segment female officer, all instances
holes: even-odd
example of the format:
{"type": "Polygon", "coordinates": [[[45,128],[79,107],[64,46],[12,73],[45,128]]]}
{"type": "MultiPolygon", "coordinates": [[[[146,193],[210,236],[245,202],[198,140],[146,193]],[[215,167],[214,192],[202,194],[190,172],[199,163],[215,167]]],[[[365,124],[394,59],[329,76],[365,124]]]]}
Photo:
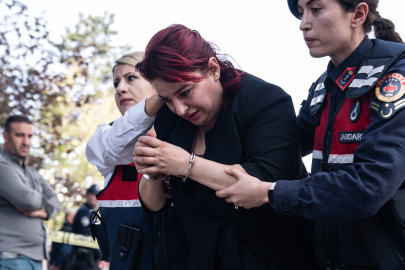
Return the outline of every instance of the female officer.
{"type": "MultiPolygon", "coordinates": [[[[101,215],[107,231],[110,269],[128,269],[129,263],[126,268],[119,264],[127,261],[117,258],[122,248],[116,246],[117,233],[120,224],[134,222],[136,226],[141,228],[144,236],[144,243],[142,247],[142,259],[137,261],[140,270],[150,270],[154,269],[165,270],[169,269],[178,270],[186,269],[187,244],[182,242],[183,237],[175,232],[172,227],[178,226],[176,222],[178,219],[172,207],[148,217],[141,208],[138,195],[138,185],[140,176],[136,171],[133,161],[132,152],[137,139],[152,127],[156,114],[164,104],[156,95],[150,83],[143,78],[134,67],[142,58],[143,52],[133,52],[125,55],[118,59],[113,69],[113,83],[116,90],[114,95],[117,107],[123,116],[119,118],[110,125],[106,124],[99,125],[96,131],[87,144],[86,155],[90,163],[94,164],[105,178],[105,188],[96,195],[100,208],[101,215]]],[[[131,253],[124,259],[131,260],[131,253]]]]}
{"type": "Polygon", "coordinates": [[[141,137],[135,149],[135,164],[144,177],[140,180],[139,193],[144,206],[151,211],[159,211],[169,206],[172,201],[163,196],[164,188],[162,181],[148,181],[159,179],[155,175],[159,173],[170,175],[173,204],[182,222],[190,248],[190,262],[192,270],[235,269],[316,269],[311,248],[306,241],[307,223],[303,218],[268,215],[270,209],[268,205],[252,210],[240,209],[215,196],[215,191],[231,185],[236,181],[224,172],[224,168],[232,166],[266,181],[273,181],[284,178],[293,179],[295,171],[300,172],[301,166],[298,131],[291,99],[282,89],[236,69],[225,59],[218,58],[215,48],[201,37],[199,33],[181,25],[173,25],[156,33],[148,43],[143,60],[136,66],[144,77],[151,82],[159,96],[167,104],[156,117],[155,128],[159,139],[148,136],[141,137]]]}
{"type": "MultiPolygon", "coordinates": [[[[382,262],[394,253],[400,264],[404,255],[402,250],[387,251],[383,246],[383,242],[375,242],[369,249],[379,248],[378,252],[370,251],[364,247],[370,244],[360,236],[372,227],[368,223],[358,232],[354,230],[360,223],[352,221],[372,216],[404,186],[405,170],[404,162],[405,152],[405,110],[401,110],[405,107],[405,48],[391,21],[382,18],[376,10],[378,4],[378,0],[289,0],[288,4],[292,13],[301,20],[300,28],[312,57],[330,56],[330,60],[325,73],[320,76],[310,89],[308,99],[301,109],[297,119],[302,141],[301,147],[304,155],[313,153],[312,176],[302,180],[288,181],[277,180],[277,184],[265,183],[232,169],[227,172],[240,180],[235,185],[216,193],[220,197],[225,197],[227,201],[248,208],[259,206],[267,202],[274,206],[276,214],[291,214],[314,220],[313,241],[315,255],[320,266],[333,269],[374,269],[378,266],[387,269],[382,262]],[[371,41],[366,35],[373,26],[377,39],[371,41]],[[380,259],[377,254],[384,254],[380,259]]],[[[388,259],[391,265],[396,258],[388,259]]],[[[377,234],[373,234],[371,238],[377,239],[377,234]]],[[[402,238],[398,235],[395,241],[402,238]]]]}

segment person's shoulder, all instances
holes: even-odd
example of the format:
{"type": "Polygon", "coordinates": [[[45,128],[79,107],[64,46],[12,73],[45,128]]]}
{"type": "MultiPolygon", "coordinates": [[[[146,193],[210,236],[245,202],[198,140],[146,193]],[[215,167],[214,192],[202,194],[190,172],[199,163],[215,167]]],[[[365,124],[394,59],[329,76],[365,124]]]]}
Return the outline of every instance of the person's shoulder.
{"type": "Polygon", "coordinates": [[[5,175],[5,173],[10,174],[15,172],[16,174],[15,170],[11,165],[10,167],[10,162],[13,162],[9,160],[9,158],[4,155],[3,156],[0,152],[0,170],[2,173],[1,175],[5,175]]]}
{"type": "Polygon", "coordinates": [[[274,84],[264,81],[264,80],[247,73],[245,73],[242,80],[242,84],[238,90],[235,96],[234,102],[236,107],[243,106],[249,106],[253,103],[258,105],[269,106],[277,102],[289,100],[290,96],[280,87],[274,84]]]}
{"type": "Polygon", "coordinates": [[[242,84],[238,91],[239,93],[239,91],[242,93],[247,92],[253,94],[257,92],[258,91],[272,91],[281,92],[285,93],[285,91],[280,87],[274,84],[268,82],[262,79],[248,73],[244,73],[242,80],[242,84]]]}
{"type": "Polygon", "coordinates": [[[378,82],[374,90],[374,97],[370,107],[370,109],[376,113],[383,120],[388,120],[398,113],[396,112],[402,111],[405,107],[405,57],[396,62],[393,66],[389,68],[378,82]]]}
{"type": "Polygon", "coordinates": [[[10,162],[10,159],[6,154],[5,150],[1,150],[0,153],[0,164],[6,164],[10,162]]]}
{"type": "Polygon", "coordinates": [[[3,168],[9,168],[8,164],[9,162],[4,156],[0,154],[0,167],[3,168]]]}
{"type": "Polygon", "coordinates": [[[85,205],[87,204],[83,204],[77,211],[77,212],[74,219],[75,220],[79,219],[81,216],[86,215],[86,214],[88,211],[89,210],[87,206],[85,205]]]}

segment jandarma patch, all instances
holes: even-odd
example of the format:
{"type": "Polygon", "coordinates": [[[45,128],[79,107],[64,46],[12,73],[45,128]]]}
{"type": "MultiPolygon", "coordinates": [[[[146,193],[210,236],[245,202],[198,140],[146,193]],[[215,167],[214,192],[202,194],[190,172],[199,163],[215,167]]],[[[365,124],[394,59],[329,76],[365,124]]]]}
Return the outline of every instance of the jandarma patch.
{"type": "Polygon", "coordinates": [[[405,91],[405,79],[401,74],[395,73],[391,73],[382,78],[377,85],[376,88],[375,92],[378,99],[384,102],[391,102],[395,101],[399,99],[404,95],[405,91]]]}
{"type": "Polygon", "coordinates": [[[339,87],[343,90],[349,85],[354,78],[356,74],[356,72],[355,68],[351,67],[347,68],[345,70],[335,82],[336,82],[339,87]]]}
{"type": "Polygon", "coordinates": [[[346,132],[339,132],[339,137],[338,141],[343,143],[347,143],[360,142],[363,134],[363,132],[359,131],[350,131],[346,132]]]}

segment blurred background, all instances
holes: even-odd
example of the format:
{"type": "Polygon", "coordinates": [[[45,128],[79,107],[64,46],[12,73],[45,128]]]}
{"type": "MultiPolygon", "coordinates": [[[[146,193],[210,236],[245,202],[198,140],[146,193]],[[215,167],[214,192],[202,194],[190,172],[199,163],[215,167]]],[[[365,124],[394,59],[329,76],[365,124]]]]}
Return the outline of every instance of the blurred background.
{"type": "MultiPolygon", "coordinates": [[[[29,114],[35,122],[35,134],[29,164],[37,169],[55,189],[64,208],[78,207],[82,202],[85,189],[95,183],[103,186],[103,179],[95,167],[88,163],[84,154],[86,143],[96,129],[98,124],[111,122],[120,116],[114,102],[111,71],[115,59],[124,53],[132,51],[143,51],[150,38],[158,31],[174,23],[180,23],[200,32],[205,39],[218,45],[222,52],[233,57],[235,64],[245,71],[281,87],[291,95],[297,114],[301,103],[306,97],[310,85],[326,68],[328,58],[316,59],[310,57],[299,28],[299,20],[292,16],[285,0],[253,0],[249,1],[231,0],[204,1],[166,0],[127,1],[121,0],[110,1],[80,0],[62,1],[40,0],[0,0],[0,119],[1,127],[9,114],[29,114]]],[[[385,0],[380,2],[379,11],[381,16],[392,20],[401,36],[405,39],[405,0],[385,0]]],[[[47,224],[49,228],[58,229],[63,221],[63,211],[47,224]]],[[[310,169],[310,156],[304,161],[310,169]]],[[[4,141],[0,135],[0,146],[4,141]]]]}

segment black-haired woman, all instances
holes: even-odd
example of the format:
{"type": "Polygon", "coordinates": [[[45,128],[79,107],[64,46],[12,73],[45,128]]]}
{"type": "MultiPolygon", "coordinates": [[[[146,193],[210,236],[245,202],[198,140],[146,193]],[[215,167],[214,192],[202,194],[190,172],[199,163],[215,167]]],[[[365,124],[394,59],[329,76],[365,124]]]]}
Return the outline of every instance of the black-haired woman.
{"type": "MultiPolygon", "coordinates": [[[[368,238],[365,230],[356,228],[365,228],[370,231],[373,225],[369,222],[380,222],[380,219],[372,218],[362,225],[354,220],[371,217],[381,210],[377,216],[391,214],[383,206],[400,190],[404,187],[405,171],[404,161],[405,155],[405,79],[405,47],[392,22],[381,17],[377,11],[378,0],[289,0],[288,4],[293,15],[301,20],[300,28],[312,57],[320,57],[329,56],[331,60],[325,73],[320,76],[310,89],[307,102],[303,104],[298,117],[298,123],[301,135],[303,155],[313,153],[312,176],[303,180],[289,181],[278,181],[267,194],[269,187],[256,179],[231,169],[230,174],[236,176],[239,180],[236,184],[216,194],[221,197],[226,197],[228,201],[247,208],[255,207],[268,202],[275,207],[276,214],[292,214],[315,220],[313,234],[314,251],[320,266],[332,269],[377,269],[378,265],[384,269],[378,256],[394,265],[396,259],[387,257],[395,253],[399,266],[404,258],[402,236],[392,228],[387,229],[398,246],[391,251],[384,248],[383,243],[376,240],[379,235],[373,234],[368,238]],[[366,34],[374,27],[376,39],[371,41],[366,34]],[[367,244],[372,249],[376,248],[378,252],[367,250],[367,244]],[[370,245],[367,239],[374,239],[375,243],[370,245]]],[[[381,220],[395,227],[395,220],[388,217],[381,220]]]]}

